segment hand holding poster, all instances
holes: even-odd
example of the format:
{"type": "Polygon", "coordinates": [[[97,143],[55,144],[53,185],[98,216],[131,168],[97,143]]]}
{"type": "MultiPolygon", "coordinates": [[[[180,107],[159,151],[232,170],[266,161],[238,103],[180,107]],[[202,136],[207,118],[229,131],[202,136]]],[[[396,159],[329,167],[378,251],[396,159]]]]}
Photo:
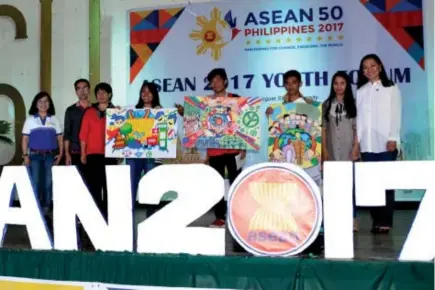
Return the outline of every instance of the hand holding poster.
{"type": "Polygon", "coordinates": [[[177,115],[175,109],[108,109],[106,120],[106,144],[105,151],[106,157],[123,158],[176,158],[177,134],[177,115]]]}
{"type": "Polygon", "coordinates": [[[214,148],[243,149],[259,151],[260,147],[260,113],[261,98],[223,97],[185,97],[184,128],[185,137],[183,139],[183,145],[188,148],[196,147],[199,148],[214,148]]]}
{"type": "Polygon", "coordinates": [[[280,103],[272,105],[273,112],[269,119],[268,157],[271,162],[286,162],[296,164],[305,169],[318,166],[321,160],[321,104],[316,101],[311,104],[299,103],[288,103],[284,104],[280,103]]]}

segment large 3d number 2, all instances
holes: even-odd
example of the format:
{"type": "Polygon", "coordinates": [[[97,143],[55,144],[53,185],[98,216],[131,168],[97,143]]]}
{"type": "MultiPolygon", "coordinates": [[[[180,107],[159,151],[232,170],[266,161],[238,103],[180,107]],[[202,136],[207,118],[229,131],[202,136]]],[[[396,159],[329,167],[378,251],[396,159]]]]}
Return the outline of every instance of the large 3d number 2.
{"type": "Polygon", "coordinates": [[[199,227],[186,227],[206,213],[218,202],[224,197],[224,179],[211,167],[201,164],[192,165],[162,165],[148,172],[140,181],[138,193],[140,204],[158,204],[165,193],[169,191],[175,191],[179,195],[176,199],[146,220],[139,224],[138,229],[137,251],[143,253],[181,253],[211,255],[225,255],[225,230],[199,227]]]}

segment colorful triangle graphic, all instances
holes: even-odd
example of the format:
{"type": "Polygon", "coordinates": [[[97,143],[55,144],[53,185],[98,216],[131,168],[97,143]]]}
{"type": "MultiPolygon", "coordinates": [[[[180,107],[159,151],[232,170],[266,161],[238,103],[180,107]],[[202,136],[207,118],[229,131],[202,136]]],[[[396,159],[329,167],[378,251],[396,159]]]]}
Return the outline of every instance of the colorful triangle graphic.
{"type": "Polygon", "coordinates": [[[185,8],[173,8],[169,9],[151,10],[130,12],[130,83],[132,83],[151,57],[153,52],[157,49],[183,12],[185,8]]]}
{"type": "Polygon", "coordinates": [[[152,30],[157,28],[154,24],[150,22],[147,19],[143,19],[141,22],[134,26],[133,30],[135,31],[148,30],[152,30]]]}
{"type": "Polygon", "coordinates": [[[400,2],[403,0],[387,0],[386,3],[386,11],[389,11],[394,7],[400,2]]]}
{"type": "Polygon", "coordinates": [[[423,7],[422,0],[409,0],[407,1],[416,7],[420,8],[421,10],[423,7]]]}
{"type": "Polygon", "coordinates": [[[421,9],[417,7],[410,3],[406,0],[403,0],[401,1],[390,10],[390,12],[400,12],[405,11],[403,12],[412,11],[416,11],[421,10],[421,9]]]}
{"type": "Polygon", "coordinates": [[[130,27],[134,27],[135,26],[141,22],[143,18],[142,16],[138,14],[133,12],[133,13],[130,14],[130,27]]]}
{"type": "Polygon", "coordinates": [[[167,23],[169,20],[174,19],[172,15],[168,13],[164,10],[159,10],[159,27],[163,27],[165,23],[167,23]]]}
{"type": "Polygon", "coordinates": [[[369,2],[368,1],[365,5],[365,7],[370,11],[368,12],[375,13],[383,13],[383,10],[381,9],[369,2]]]}
{"type": "Polygon", "coordinates": [[[406,50],[415,61],[424,69],[424,48],[422,32],[423,30],[423,13],[421,8],[417,8],[421,5],[421,0],[398,0],[372,0],[368,1],[360,1],[366,8],[402,47],[402,48],[406,50]]]}

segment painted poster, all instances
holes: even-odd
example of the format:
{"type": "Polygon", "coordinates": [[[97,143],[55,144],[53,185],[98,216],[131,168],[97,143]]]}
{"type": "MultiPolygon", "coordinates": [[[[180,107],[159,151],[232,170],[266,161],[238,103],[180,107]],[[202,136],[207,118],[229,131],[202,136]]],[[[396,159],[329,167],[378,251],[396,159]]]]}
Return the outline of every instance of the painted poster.
{"type": "Polygon", "coordinates": [[[283,162],[292,163],[297,165],[304,169],[319,166],[321,159],[321,103],[317,102],[311,104],[301,103],[279,103],[271,105],[274,110],[269,119],[268,150],[269,161],[276,162],[283,162]]]}
{"type": "Polygon", "coordinates": [[[184,108],[184,131],[183,146],[189,148],[214,148],[237,149],[243,149],[257,151],[260,149],[260,115],[261,99],[250,97],[193,97],[185,97],[184,108]]]}
{"type": "Polygon", "coordinates": [[[177,150],[177,116],[176,109],[108,109],[106,120],[106,142],[105,153],[106,157],[119,158],[175,158],[177,150]]]}
{"type": "MultiPolygon", "coordinates": [[[[117,103],[135,103],[143,80],[148,80],[158,84],[160,97],[164,108],[183,101],[185,96],[201,96],[210,95],[212,91],[205,76],[215,67],[225,68],[228,75],[228,90],[243,96],[261,96],[262,100],[260,117],[264,118],[264,112],[269,105],[280,101],[285,92],[282,77],[287,70],[296,69],[302,74],[303,85],[300,89],[303,95],[314,96],[317,101],[324,101],[329,94],[332,77],[337,70],[345,70],[356,85],[360,60],[367,53],[376,53],[382,59],[388,76],[400,87],[403,105],[401,146],[405,160],[432,160],[431,122],[429,117],[433,107],[433,100],[428,92],[427,80],[433,80],[433,73],[427,73],[425,63],[434,56],[431,49],[427,49],[425,36],[431,35],[433,27],[425,26],[423,19],[423,1],[390,1],[332,0],[328,1],[310,0],[257,0],[247,0],[205,2],[187,1],[178,5],[147,7],[128,11],[126,25],[124,33],[114,33],[112,44],[115,49],[126,52],[112,59],[114,67],[128,67],[123,78],[118,70],[112,72],[113,88],[120,88],[117,103]],[[169,74],[167,67],[168,62],[171,68],[169,74]]],[[[267,131],[268,121],[261,121],[261,133],[263,140],[260,150],[248,152],[246,159],[246,167],[268,161],[267,131]]],[[[422,193],[413,192],[399,195],[400,200],[421,200],[422,193]]],[[[181,125],[178,132],[183,133],[181,125]]]]}

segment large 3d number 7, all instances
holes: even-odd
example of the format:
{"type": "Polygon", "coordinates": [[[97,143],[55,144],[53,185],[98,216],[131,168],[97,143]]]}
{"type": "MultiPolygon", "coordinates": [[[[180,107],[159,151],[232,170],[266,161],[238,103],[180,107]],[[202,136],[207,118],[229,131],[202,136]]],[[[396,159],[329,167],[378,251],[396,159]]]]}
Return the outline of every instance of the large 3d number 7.
{"type": "Polygon", "coordinates": [[[137,251],[143,253],[181,253],[211,255],[225,255],[225,230],[187,226],[207,212],[218,202],[223,198],[225,186],[223,178],[213,168],[200,164],[190,166],[176,165],[163,165],[152,170],[143,177],[139,185],[139,203],[144,204],[158,204],[165,193],[169,191],[176,191],[178,195],[176,199],[146,220],[139,224],[138,229],[137,251]]]}

